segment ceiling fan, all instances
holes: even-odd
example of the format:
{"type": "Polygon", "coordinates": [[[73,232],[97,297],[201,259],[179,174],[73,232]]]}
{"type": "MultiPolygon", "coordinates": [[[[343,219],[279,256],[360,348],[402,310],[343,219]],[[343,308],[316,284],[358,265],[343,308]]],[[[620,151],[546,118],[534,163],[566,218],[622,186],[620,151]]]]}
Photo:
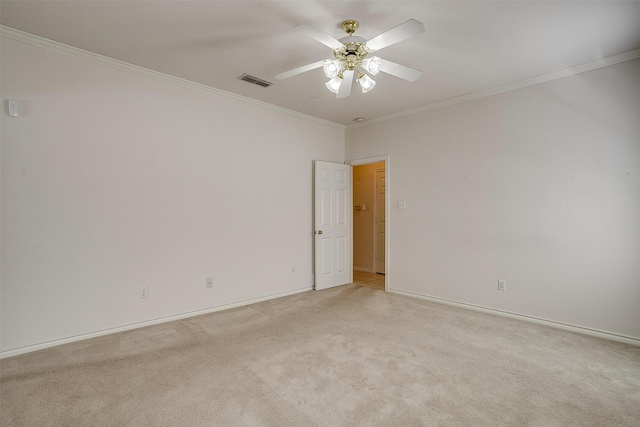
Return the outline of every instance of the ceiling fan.
{"type": "Polygon", "coordinates": [[[342,22],[342,29],[349,35],[339,40],[311,25],[303,24],[296,26],[296,30],[304,33],[332,49],[334,59],[322,60],[287,71],[276,75],[276,79],[284,79],[322,67],[325,74],[330,79],[325,86],[339,98],[344,98],[350,95],[354,75],[361,86],[363,94],[374,88],[376,83],[369,75],[376,75],[379,71],[413,82],[421,76],[421,71],[369,55],[384,48],[419,34],[425,31],[423,24],[415,19],[411,19],[369,40],[353,35],[359,27],[359,22],[353,19],[342,22]]]}

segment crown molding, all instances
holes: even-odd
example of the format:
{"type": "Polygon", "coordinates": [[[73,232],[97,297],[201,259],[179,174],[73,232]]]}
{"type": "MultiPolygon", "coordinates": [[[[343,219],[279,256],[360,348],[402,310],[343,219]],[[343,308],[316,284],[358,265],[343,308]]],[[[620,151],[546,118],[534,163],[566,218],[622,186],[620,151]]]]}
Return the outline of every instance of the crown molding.
{"type": "Polygon", "coordinates": [[[51,40],[2,25],[0,25],[0,36],[17,41],[101,65],[140,76],[149,78],[204,93],[222,97],[246,104],[253,107],[277,113],[327,127],[341,130],[345,130],[345,125],[298,112],[247,97],[235,94],[171,75],[159,72],[101,55],[51,40]]]}
{"type": "Polygon", "coordinates": [[[0,36],[95,63],[112,68],[149,78],[237,101],[253,107],[285,115],[316,124],[340,130],[353,129],[417,114],[495,95],[571,76],[640,58],[640,48],[570,68],[527,79],[501,86],[471,93],[428,104],[417,108],[390,115],[369,120],[363,123],[354,123],[345,125],[316,117],[243,96],[177,77],[159,72],[77,48],[5,26],[0,24],[0,36]]]}
{"type": "Polygon", "coordinates": [[[347,129],[352,129],[370,125],[417,114],[432,110],[483,98],[528,87],[598,69],[640,58],[640,48],[630,51],[591,62],[574,67],[523,80],[509,84],[467,94],[460,96],[447,99],[395,114],[369,120],[363,123],[355,123],[347,125],[347,129]]]}

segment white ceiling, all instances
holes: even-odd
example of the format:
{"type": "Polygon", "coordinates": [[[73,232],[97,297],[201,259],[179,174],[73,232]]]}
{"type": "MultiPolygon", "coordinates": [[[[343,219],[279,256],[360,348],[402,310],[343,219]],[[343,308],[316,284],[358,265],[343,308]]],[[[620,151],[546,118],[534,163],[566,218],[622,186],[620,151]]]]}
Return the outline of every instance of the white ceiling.
{"type": "Polygon", "coordinates": [[[640,2],[602,1],[292,1],[20,1],[1,1],[0,21],[3,25],[136,65],[338,123],[349,124],[357,117],[373,119],[396,114],[448,99],[521,81],[640,48],[640,2]],[[323,86],[326,78],[320,68],[285,80],[275,80],[275,74],[331,56],[330,48],[293,30],[296,24],[309,23],[339,39],[346,35],[340,27],[342,20],[356,18],[361,23],[356,35],[369,39],[411,18],[424,22],[426,32],[380,51],[377,56],[424,71],[422,77],[413,84],[383,73],[376,76],[377,86],[370,93],[362,94],[356,84],[349,98],[338,99],[323,86]],[[236,79],[244,73],[274,82],[274,86],[263,88],[236,79]]]}

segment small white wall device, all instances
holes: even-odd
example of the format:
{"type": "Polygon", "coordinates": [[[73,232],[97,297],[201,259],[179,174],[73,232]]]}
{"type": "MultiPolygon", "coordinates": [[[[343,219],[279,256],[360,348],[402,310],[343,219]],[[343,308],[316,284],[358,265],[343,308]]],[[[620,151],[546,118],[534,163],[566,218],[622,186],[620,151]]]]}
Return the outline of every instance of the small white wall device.
{"type": "Polygon", "coordinates": [[[19,113],[18,102],[17,100],[8,100],[8,115],[12,117],[19,117],[19,113]]]}

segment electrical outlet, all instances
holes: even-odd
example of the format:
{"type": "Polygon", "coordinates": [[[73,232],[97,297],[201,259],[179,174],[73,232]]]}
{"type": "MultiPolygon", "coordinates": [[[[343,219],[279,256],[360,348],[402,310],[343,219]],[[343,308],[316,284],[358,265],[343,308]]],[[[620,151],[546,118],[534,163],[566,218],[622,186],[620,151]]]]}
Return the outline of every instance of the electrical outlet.
{"type": "Polygon", "coordinates": [[[507,290],[506,289],[506,282],[503,280],[499,280],[498,283],[498,290],[503,291],[507,290]]]}
{"type": "Polygon", "coordinates": [[[292,266],[290,269],[290,273],[293,274],[295,274],[295,267],[292,266]]]}
{"type": "Polygon", "coordinates": [[[206,287],[209,288],[213,288],[213,279],[211,278],[207,278],[206,281],[206,287]]]}
{"type": "Polygon", "coordinates": [[[148,296],[148,291],[147,287],[141,287],[140,290],[140,298],[147,298],[148,296]]]}

